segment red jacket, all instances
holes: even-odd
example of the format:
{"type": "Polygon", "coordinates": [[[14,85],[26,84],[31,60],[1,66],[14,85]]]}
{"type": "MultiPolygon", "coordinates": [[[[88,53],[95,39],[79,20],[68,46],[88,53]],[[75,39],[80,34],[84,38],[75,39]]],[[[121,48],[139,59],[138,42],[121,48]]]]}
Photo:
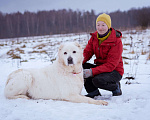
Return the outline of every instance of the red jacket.
{"type": "Polygon", "coordinates": [[[122,76],[124,72],[122,57],[123,47],[121,39],[122,35],[123,34],[119,31],[115,30],[112,28],[111,27],[111,32],[110,36],[99,45],[98,39],[97,36],[97,31],[93,33],[91,33],[91,37],[83,53],[84,57],[83,64],[89,60],[90,60],[93,55],[95,54],[96,58],[94,61],[95,64],[98,65],[97,67],[93,68],[91,68],[94,76],[101,73],[108,72],[112,72],[114,70],[118,71],[120,74],[122,76]]]}

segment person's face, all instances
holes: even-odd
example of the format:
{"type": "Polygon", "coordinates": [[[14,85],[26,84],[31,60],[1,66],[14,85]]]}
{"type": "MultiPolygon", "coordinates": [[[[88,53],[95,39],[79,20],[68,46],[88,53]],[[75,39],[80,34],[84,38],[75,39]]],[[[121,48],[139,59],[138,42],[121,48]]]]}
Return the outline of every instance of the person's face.
{"type": "Polygon", "coordinates": [[[105,22],[101,21],[98,21],[96,25],[97,32],[101,35],[105,34],[108,30],[108,27],[105,22]]]}

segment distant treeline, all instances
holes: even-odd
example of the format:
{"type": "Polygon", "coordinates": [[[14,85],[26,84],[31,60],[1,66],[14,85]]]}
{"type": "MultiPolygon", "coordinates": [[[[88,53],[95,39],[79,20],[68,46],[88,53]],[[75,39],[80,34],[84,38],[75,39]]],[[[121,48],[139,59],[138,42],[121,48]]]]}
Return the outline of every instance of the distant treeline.
{"type": "MultiPolygon", "coordinates": [[[[88,11],[74,11],[70,9],[68,10],[65,9],[61,10],[55,10],[45,11],[31,12],[27,11],[23,13],[17,12],[18,13],[5,14],[1,12],[0,13],[0,38],[20,37],[23,36],[36,36],[43,35],[58,34],[69,33],[90,32],[95,31],[95,26],[96,22],[95,22],[98,15],[95,14],[94,10],[88,11]]],[[[150,26],[150,7],[146,7],[138,9],[133,9],[126,11],[123,12],[118,10],[119,11],[108,13],[111,17],[112,21],[112,27],[119,29],[124,28],[124,29],[129,28],[141,27],[145,28],[149,26],[150,26]]]]}

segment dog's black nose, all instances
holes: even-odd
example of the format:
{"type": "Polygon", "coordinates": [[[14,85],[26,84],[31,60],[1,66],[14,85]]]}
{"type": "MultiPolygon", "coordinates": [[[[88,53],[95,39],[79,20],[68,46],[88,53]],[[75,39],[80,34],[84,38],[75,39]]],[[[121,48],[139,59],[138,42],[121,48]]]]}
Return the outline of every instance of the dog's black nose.
{"type": "Polygon", "coordinates": [[[68,64],[73,64],[73,58],[72,57],[68,57],[67,61],[68,59],[68,64]]]}

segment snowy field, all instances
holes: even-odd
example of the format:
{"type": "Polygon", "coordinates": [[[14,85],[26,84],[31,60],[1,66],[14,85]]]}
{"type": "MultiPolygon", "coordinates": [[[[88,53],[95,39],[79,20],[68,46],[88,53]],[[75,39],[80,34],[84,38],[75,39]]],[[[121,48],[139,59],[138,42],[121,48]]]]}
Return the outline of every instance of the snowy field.
{"type": "MultiPolygon", "coordinates": [[[[125,71],[124,75],[121,81],[121,87],[123,94],[122,96],[112,96],[111,92],[99,89],[102,95],[95,98],[107,101],[109,103],[108,106],[94,105],[83,103],[73,103],[64,101],[46,100],[29,100],[23,99],[9,100],[5,98],[4,93],[4,89],[7,77],[12,71],[22,68],[41,67],[51,64],[55,59],[57,55],[57,50],[60,44],[60,43],[70,41],[78,41],[84,48],[90,36],[87,33],[79,34],[55,35],[49,36],[27,37],[7,39],[0,39],[0,120],[150,120],[150,63],[150,29],[146,29],[148,30],[138,31],[134,30],[130,31],[123,31],[123,35],[122,42],[124,46],[123,58],[125,71]]],[[[84,95],[87,93],[83,87],[82,94],[84,95]]]]}

